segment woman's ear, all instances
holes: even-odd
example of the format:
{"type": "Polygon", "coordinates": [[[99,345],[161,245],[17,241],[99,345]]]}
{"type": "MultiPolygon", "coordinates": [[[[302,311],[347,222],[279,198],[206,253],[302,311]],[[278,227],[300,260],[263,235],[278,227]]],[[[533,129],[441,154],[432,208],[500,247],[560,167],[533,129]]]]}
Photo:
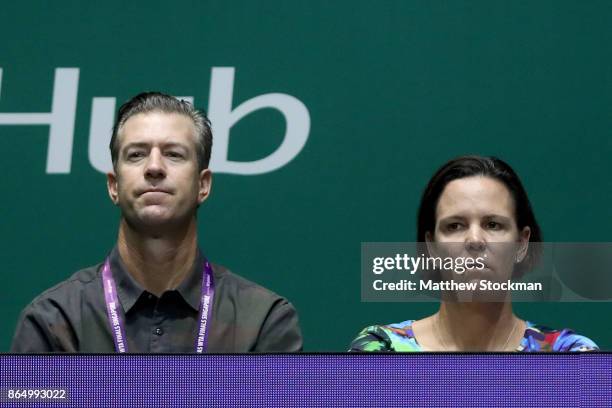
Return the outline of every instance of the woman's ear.
{"type": "Polygon", "coordinates": [[[525,226],[519,234],[519,238],[518,243],[519,243],[516,256],[516,263],[522,262],[526,257],[528,252],[529,246],[529,240],[531,232],[530,227],[525,226]]]}
{"type": "Polygon", "coordinates": [[[430,257],[438,257],[438,256],[435,243],[433,239],[433,237],[430,231],[425,232],[425,239],[426,247],[430,257]]]}

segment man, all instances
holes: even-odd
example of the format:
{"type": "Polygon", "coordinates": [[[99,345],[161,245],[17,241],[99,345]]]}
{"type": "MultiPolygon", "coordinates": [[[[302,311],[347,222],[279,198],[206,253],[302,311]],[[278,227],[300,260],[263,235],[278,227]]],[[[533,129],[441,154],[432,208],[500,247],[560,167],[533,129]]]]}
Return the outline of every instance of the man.
{"type": "Polygon", "coordinates": [[[296,310],[287,300],[232,273],[222,266],[210,264],[198,249],[196,213],[199,205],[207,199],[211,190],[212,175],[208,167],[213,142],[209,119],[190,104],[164,94],[152,92],[137,95],[121,107],[114,127],[110,145],[114,171],[106,175],[109,198],[122,210],[117,243],[104,262],[78,272],[67,280],[41,294],[22,312],[12,345],[12,352],[201,352],[300,351],[303,345],[296,310]]]}

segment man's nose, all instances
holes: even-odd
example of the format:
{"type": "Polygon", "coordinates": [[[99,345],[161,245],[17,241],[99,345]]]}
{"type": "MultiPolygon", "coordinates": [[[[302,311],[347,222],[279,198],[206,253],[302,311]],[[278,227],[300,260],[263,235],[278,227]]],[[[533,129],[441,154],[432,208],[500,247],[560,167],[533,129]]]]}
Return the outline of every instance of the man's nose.
{"type": "Polygon", "coordinates": [[[150,154],[148,160],[146,164],[145,173],[145,177],[154,179],[163,178],[166,176],[166,171],[165,166],[161,152],[157,149],[153,149],[150,154]]]}

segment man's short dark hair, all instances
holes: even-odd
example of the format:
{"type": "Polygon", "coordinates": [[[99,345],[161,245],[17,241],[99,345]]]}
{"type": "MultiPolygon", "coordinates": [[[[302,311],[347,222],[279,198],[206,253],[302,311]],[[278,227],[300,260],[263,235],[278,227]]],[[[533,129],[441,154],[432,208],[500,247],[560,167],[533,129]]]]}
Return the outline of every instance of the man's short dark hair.
{"type": "Polygon", "coordinates": [[[160,112],[165,113],[176,113],[189,117],[192,121],[196,130],[196,148],[198,167],[200,171],[208,167],[210,160],[212,145],[212,137],[211,124],[208,118],[204,112],[195,108],[191,103],[160,92],[143,92],[133,97],[122,105],[119,109],[113,128],[111,140],[109,144],[113,166],[116,169],[119,152],[118,134],[122,127],[129,118],[140,113],[160,112]]]}
{"type": "MultiPolygon", "coordinates": [[[[474,176],[486,176],[501,182],[509,191],[514,201],[515,213],[515,218],[519,232],[527,225],[530,229],[530,242],[542,242],[542,234],[526,192],[517,174],[506,162],[494,157],[470,156],[462,156],[446,162],[433,176],[429,182],[422,196],[418,212],[417,241],[422,243],[426,241],[426,233],[435,231],[436,214],[437,204],[442,193],[447,184],[454,180],[474,176]]],[[[523,261],[515,267],[515,276],[517,277],[534,266],[540,258],[541,246],[537,244],[529,246],[527,255],[523,261]]]]}

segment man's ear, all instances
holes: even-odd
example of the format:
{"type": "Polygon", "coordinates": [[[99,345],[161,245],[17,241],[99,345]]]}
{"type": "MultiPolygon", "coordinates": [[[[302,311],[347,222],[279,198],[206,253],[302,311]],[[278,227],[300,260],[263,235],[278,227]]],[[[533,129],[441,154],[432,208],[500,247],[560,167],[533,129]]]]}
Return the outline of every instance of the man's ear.
{"type": "Polygon", "coordinates": [[[107,174],[107,190],[110,198],[113,203],[113,204],[118,205],[118,200],[119,202],[118,195],[117,181],[117,177],[114,172],[110,172],[108,173],[107,174]]]}
{"type": "Polygon", "coordinates": [[[207,199],[210,194],[212,186],[212,173],[210,169],[205,169],[200,172],[199,177],[198,205],[200,205],[207,199]]]}

